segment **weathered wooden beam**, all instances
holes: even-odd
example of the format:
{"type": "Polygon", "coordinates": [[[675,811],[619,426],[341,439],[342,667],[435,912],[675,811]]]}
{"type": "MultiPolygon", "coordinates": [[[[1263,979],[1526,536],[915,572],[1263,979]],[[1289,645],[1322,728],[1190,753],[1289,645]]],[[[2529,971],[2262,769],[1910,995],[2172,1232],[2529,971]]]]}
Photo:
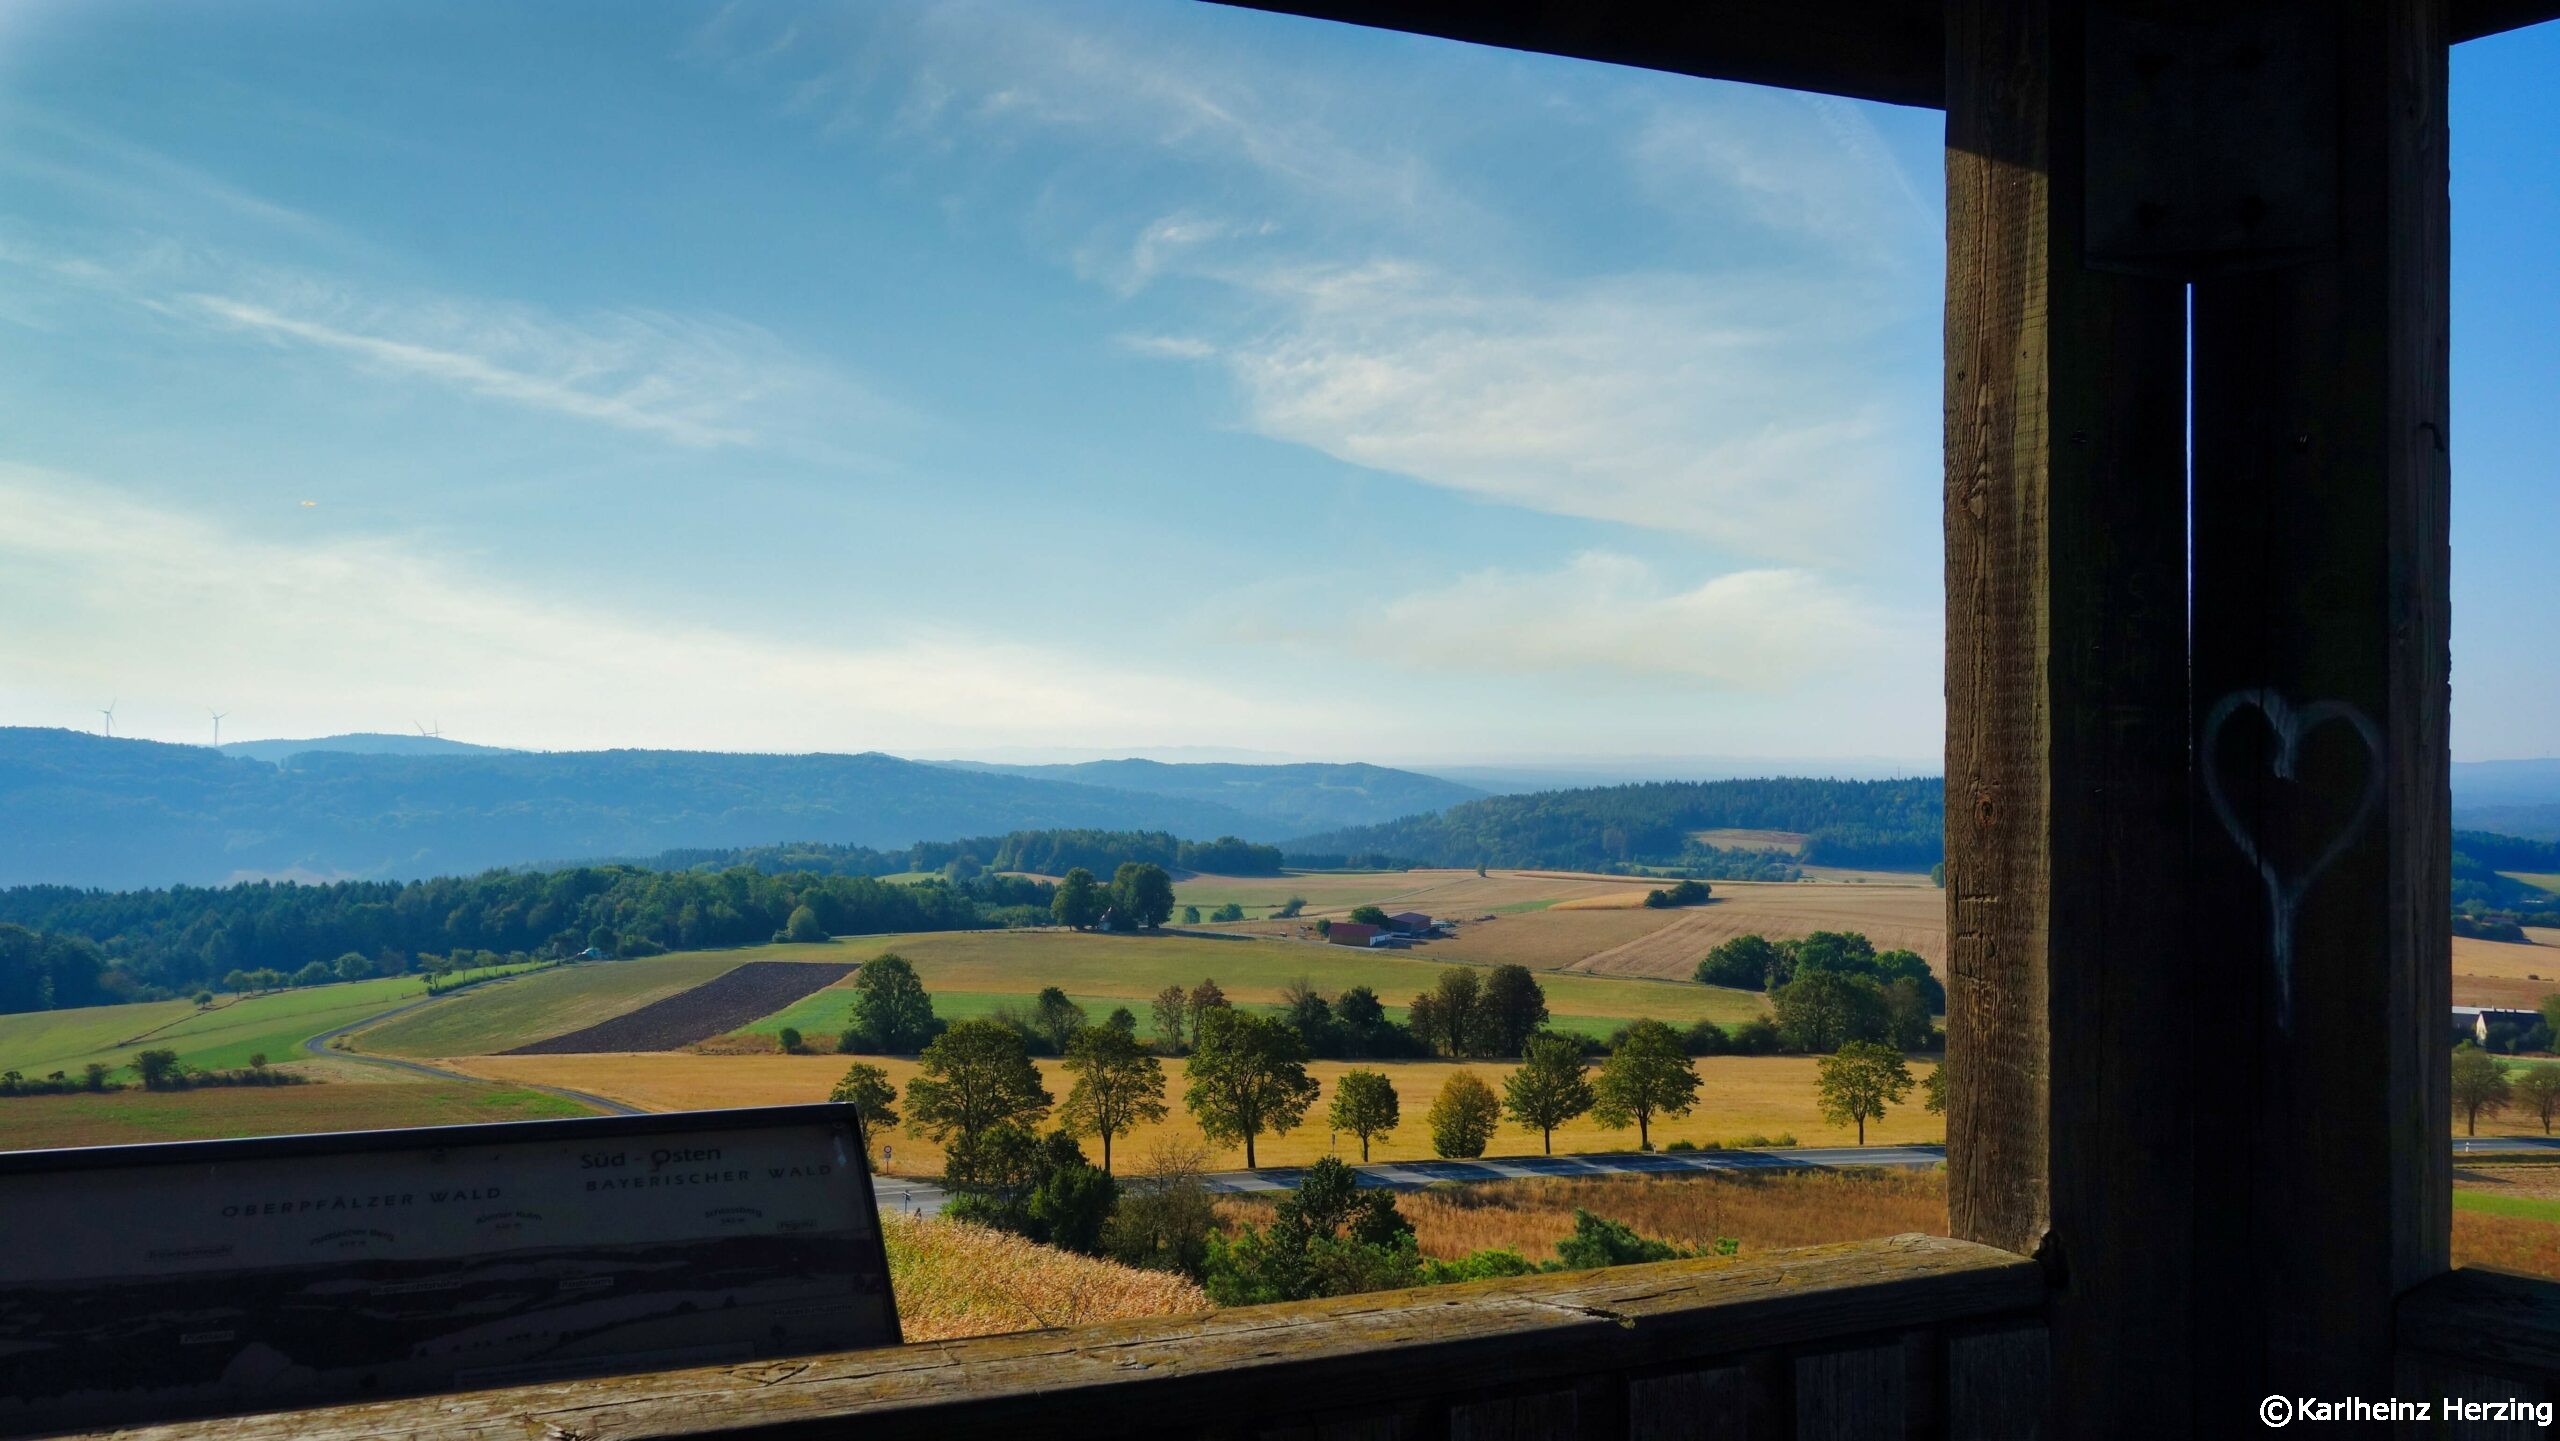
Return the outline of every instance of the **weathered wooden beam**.
{"type": "Polygon", "coordinates": [[[2560,1282],[2493,1271],[2462,1268],[2423,1283],[2403,1296],[2397,1309],[2397,1339],[2403,1348],[2480,1368],[2560,1380],[2560,1282]]]}
{"type": "Polygon", "coordinates": [[[2272,148],[2249,168],[2332,165],[2337,219],[2321,254],[2247,274],[2201,273],[2194,288],[2194,682],[2199,828],[2193,889],[2199,909],[2188,982],[2197,1001],[2209,1152],[2198,1194],[2213,1215],[2196,1262],[2230,1284],[2198,1302],[2197,1327],[2224,1407],[2263,1395],[2353,1395],[2390,1376],[2394,1298],[2448,1266],[2449,724],[2447,0],[2321,0],[2336,114],[2321,145],[2296,149],[2284,134],[2231,133],[2231,146],[2272,148]]]}
{"type": "Polygon", "coordinates": [[[1334,1299],[719,1368],[672,1371],[119,1431],[118,1441],[356,1441],[519,1441],[546,1436],[601,1441],[680,1436],[930,1438],[970,1435],[1123,1438],[1133,1435],[1194,1434],[1244,1424],[1373,1435],[1378,1411],[1436,1405],[1436,1426],[1462,1405],[1469,1434],[1496,1434],[1544,1416],[1604,1414],[1619,1435],[1627,1424],[1618,1374],[1660,1374],[1782,1347],[1882,1336],[1898,1350],[1900,1332],[1916,1326],[2033,1318],[2043,1303],[2043,1279],[2031,1262],[1946,1237],[1906,1236],[1729,1261],[1676,1262],[1334,1299]]]}
{"type": "Polygon", "coordinates": [[[1915,106],[1939,105],[1943,81],[1940,0],[1219,0],[1234,5],[1528,51],[1915,106]]]}
{"type": "Polygon", "coordinates": [[[2552,0],[2453,0],[2449,21],[2449,39],[2457,43],[2477,39],[2532,25],[2560,20],[2560,4],[2552,0]]]}
{"type": "Polygon", "coordinates": [[[2185,943],[2183,868],[2188,840],[2183,291],[2173,280],[2089,270],[2081,252],[2084,152],[2081,7],[2072,0],[1959,0],[1948,9],[1946,472],[1950,1207],[1957,1235],[2046,1258],[2057,1281],[2052,1313],[2057,1435],[2095,1436],[2176,1428],[2188,1402],[2186,1243],[2192,1132],[2182,1019],[2195,1003],[2173,966],[2185,943]]]}

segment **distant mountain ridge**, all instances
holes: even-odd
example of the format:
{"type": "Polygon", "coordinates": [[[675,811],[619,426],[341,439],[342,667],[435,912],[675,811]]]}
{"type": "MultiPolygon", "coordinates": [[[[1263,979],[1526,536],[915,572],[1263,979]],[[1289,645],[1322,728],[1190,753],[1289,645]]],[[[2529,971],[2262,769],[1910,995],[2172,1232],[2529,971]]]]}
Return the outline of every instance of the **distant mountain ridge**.
{"type": "MultiPolygon", "coordinates": [[[[1182,838],[1272,840],[1299,829],[1312,804],[1284,782],[1252,787],[1229,775],[1215,787],[1256,808],[1194,797],[912,761],[882,754],[763,755],[639,750],[539,753],[473,749],[415,756],[304,748],[277,765],[200,747],[108,738],[60,729],[0,728],[0,885],[46,883],[115,888],[218,883],[246,876],[395,879],[462,874],[554,857],[648,855],[675,849],[759,846],[790,838],[887,848],[952,837],[1062,828],[1169,832],[1182,838]]],[[[1370,799],[1334,812],[1347,824],[1389,802],[1370,799]]],[[[1393,790],[1397,773],[1361,767],[1379,788],[1393,790]]],[[[1157,777],[1170,793],[1184,790],[1179,777],[1157,777]]]]}
{"type": "Polygon", "coordinates": [[[1101,786],[1144,794],[1177,797],[1232,807],[1272,822],[1283,834],[1385,822],[1484,798],[1489,792],[1438,777],[1363,763],[1173,763],[1131,758],[1066,764],[1014,765],[967,761],[938,762],[958,769],[1101,786]]]}
{"type": "Polygon", "coordinates": [[[295,755],[313,752],[402,755],[521,754],[513,749],[451,740],[437,735],[413,735],[393,733],[351,733],[310,739],[271,739],[227,742],[218,748],[223,755],[280,764],[295,755]]]}

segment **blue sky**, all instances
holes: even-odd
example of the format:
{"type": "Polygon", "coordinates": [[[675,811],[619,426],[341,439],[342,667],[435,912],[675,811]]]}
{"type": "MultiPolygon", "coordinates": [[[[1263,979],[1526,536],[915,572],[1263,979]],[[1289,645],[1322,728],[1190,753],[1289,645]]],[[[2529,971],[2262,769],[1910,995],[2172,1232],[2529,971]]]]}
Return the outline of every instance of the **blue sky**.
{"type": "MultiPolygon", "coordinates": [[[[1212,750],[1407,761],[1641,754],[1929,761],[1940,745],[1938,449],[1940,117],[1166,1],[838,5],[0,4],[0,722],[92,726],[112,699],[120,735],[241,738],[436,724],[460,739],[563,748],[622,744],[1007,756],[1212,750]]],[[[2560,681],[2550,660],[2560,281],[2545,264],[2560,228],[2560,33],[2472,45],[2456,57],[2457,755],[2560,754],[2560,681]]]]}

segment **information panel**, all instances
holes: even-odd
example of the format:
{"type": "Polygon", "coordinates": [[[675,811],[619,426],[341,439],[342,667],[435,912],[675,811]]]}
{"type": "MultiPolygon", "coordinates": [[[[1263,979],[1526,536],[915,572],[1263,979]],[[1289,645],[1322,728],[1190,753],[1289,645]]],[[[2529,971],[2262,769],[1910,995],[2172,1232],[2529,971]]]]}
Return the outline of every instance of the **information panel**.
{"type": "Polygon", "coordinates": [[[716,1364],[895,1343],[900,1339],[871,1184],[852,1106],[823,1105],[0,1154],[0,1433],[20,1434],[476,1388],[600,1373],[716,1364]]]}

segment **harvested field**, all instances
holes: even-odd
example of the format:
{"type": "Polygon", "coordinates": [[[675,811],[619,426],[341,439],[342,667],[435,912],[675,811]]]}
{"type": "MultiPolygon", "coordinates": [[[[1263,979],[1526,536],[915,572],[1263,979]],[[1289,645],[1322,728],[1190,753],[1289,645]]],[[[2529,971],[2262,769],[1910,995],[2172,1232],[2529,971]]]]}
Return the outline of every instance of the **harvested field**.
{"type": "MultiPolygon", "coordinates": [[[[1398,1208],[1415,1227],[1418,1246],[1425,1255],[1451,1260],[1477,1250],[1508,1248],[1534,1261],[1553,1260],[1555,1243],[1571,1232],[1576,1207],[1626,1224],[1641,1234],[1696,1248],[1730,1236],[1750,1252],[1911,1233],[1948,1234],[1944,1171],[1879,1171],[1714,1173],[1675,1177],[1561,1178],[1445,1185],[1398,1196],[1398,1208]]],[[[1222,1197],[1220,1212],[1231,1219],[1268,1222],[1271,1202],[1261,1197],[1222,1197]]]]}
{"type": "Polygon", "coordinates": [[[1726,850],[1745,850],[1796,853],[1808,838],[1805,833],[1758,829],[1720,828],[1690,832],[1691,838],[1702,844],[1726,850]]]}
{"type": "Polygon", "coordinates": [[[1798,938],[1818,930],[1863,932],[1879,950],[1910,949],[1937,966],[1944,965],[1944,892],[1933,886],[1868,886],[1809,883],[1714,882],[1714,899],[1706,905],[1656,913],[1672,919],[1636,938],[1593,952],[1565,968],[1596,974],[1688,979],[1706,952],[1728,938],[1755,933],[1775,939],[1798,938]]]}
{"type": "Polygon", "coordinates": [[[782,1009],[852,973],[854,965],[796,962],[747,962],[710,981],[595,1025],[516,1048],[503,1054],[528,1055],[659,1052],[710,1039],[782,1009]]]}
{"type": "Polygon", "coordinates": [[[1244,907],[1250,917],[1262,918],[1292,895],[1306,898],[1306,917],[1340,917],[1361,904],[1377,903],[1390,910],[1413,909],[1437,916],[1466,918],[1521,907],[1624,891],[1633,883],[1629,878],[1561,872],[1495,870],[1481,877],[1471,869],[1418,869],[1409,871],[1362,873],[1293,873],[1275,877],[1199,875],[1176,882],[1176,904],[1197,904],[1206,911],[1231,901],[1244,907]]]}
{"type": "MultiPolygon", "coordinates": [[[[901,1091],[918,1070],[916,1061],[901,1058],[678,1053],[508,1056],[457,1059],[447,1064],[485,1079],[563,1087],[623,1101],[654,1112],[821,1101],[854,1058],[879,1066],[901,1091]]],[[[1715,1057],[1695,1062],[1702,1082],[1695,1111],[1685,1118],[1657,1118],[1651,1132],[1657,1147],[1679,1140],[1732,1144],[1749,1136],[1791,1134],[1805,1146],[1845,1146],[1855,1142],[1855,1129],[1824,1122],[1815,1100],[1816,1057],[1715,1057]]],[[[1284,1136],[1264,1135],[1256,1146],[1263,1165],[1304,1164],[1329,1153],[1356,1160],[1358,1140],[1329,1134],[1324,1117],[1341,1074],[1351,1068],[1385,1072],[1400,1095],[1401,1125],[1372,1144],[1373,1160],[1425,1159],[1433,1154],[1426,1112],[1451,1073],[1463,1067],[1499,1092],[1513,1063],[1427,1061],[1352,1062],[1318,1061],[1307,1066],[1323,1093],[1304,1121],[1284,1136]]],[[[1199,1129],[1181,1102],[1188,1081],[1183,1060],[1164,1062],[1169,1117],[1115,1140],[1115,1154],[1135,1156],[1164,1141],[1197,1142],[1199,1129]]],[[[1925,1112],[1918,1089],[1867,1131],[1871,1145],[1937,1142],[1945,1136],[1944,1118],[1925,1112]]],[[[1556,1131],[1557,1153],[1634,1148],[1635,1130],[1609,1130],[1586,1116],[1556,1131]]],[[[898,1174],[929,1174],[941,1168],[940,1150],[927,1141],[902,1134],[894,1141],[898,1174]]],[[[1487,1155],[1535,1155],[1541,1150],[1539,1134],[1504,1121],[1493,1136],[1487,1155]]],[[[1055,1059],[1035,1062],[1052,1097],[1064,1098],[1072,1082],[1055,1059]]],[[[1213,1169],[1242,1167],[1242,1147],[1210,1148],[1213,1169]]],[[[1909,1065],[1915,1081],[1924,1080],[1933,1066],[1923,1059],[1909,1065]]]]}
{"type": "Polygon", "coordinates": [[[957,1221],[888,1215],[881,1220],[903,1340],[913,1343],[1068,1326],[1129,1318],[1191,1314],[1211,1309],[1201,1288],[1179,1275],[1133,1268],[1044,1246],[1010,1234],[957,1221]]]}
{"type": "Polygon", "coordinates": [[[1521,964],[1536,970],[1559,970],[1576,966],[1589,957],[1653,934],[1680,919],[1683,911],[1636,908],[1590,909],[1561,905],[1536,911],[1462,923],[1453,937],[1429,942],[1409,953],[1426,958],[1486,965],[1521,964]]]}

